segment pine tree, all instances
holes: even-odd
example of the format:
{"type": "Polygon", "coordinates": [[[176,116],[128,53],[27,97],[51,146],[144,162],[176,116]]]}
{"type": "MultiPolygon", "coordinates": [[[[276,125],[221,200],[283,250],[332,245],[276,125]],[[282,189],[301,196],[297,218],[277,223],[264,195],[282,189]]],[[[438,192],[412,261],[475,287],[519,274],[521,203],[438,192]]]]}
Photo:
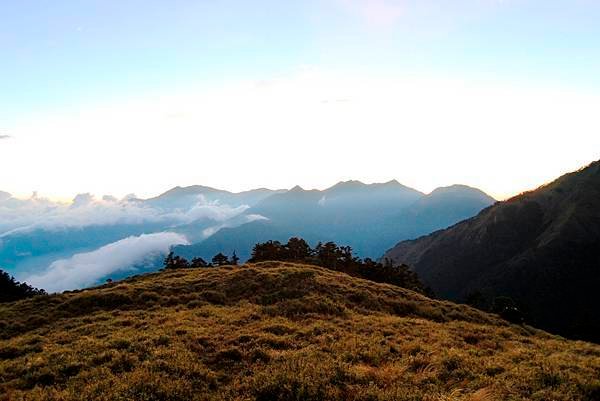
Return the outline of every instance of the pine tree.
{"type": "Polygon", "coordinates": [[[236,266],[237,265],[238,265],[240,258],[236,255],[236,251],[234,249],[231,259],[231,264],[236,266]]]}
{"type": "Polygon", "coordinates": [[[212,264],[216,266],[221,266],[229,264],[230,262],[227,256],[222,253],[219,253],[213,257],[212,260],[212,264]]]}
{"type": "Polygon", "coordinates": [[[165,259],[163,264],[164,268],[169,269],[175,268],[174,261],[174,254],[171,250],[165,259]]]}
{"type": "Polygon", "coordinates": [[[208,267],[208,263],[202,258],[200,257],[196,257],[192,259],[190,266],[192,268],[201,268],[208,267]]]}

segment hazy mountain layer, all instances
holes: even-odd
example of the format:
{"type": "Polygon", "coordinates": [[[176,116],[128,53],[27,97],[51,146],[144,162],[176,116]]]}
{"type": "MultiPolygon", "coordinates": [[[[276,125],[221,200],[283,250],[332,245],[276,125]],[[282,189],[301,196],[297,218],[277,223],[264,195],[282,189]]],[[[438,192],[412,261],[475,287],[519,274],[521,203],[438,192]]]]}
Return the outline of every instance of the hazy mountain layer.
{"type": "Polygon", "coordinates": [[[437,189],[430,194],[426,195],[393,181],[381,184],[364,184],[357,181],[350,181],[340,183],[324,191],[303,189],[298,186],[287,192],[272,195],[245,212],[258,215],[269,219],[222,230],[206,240],[190,246],[178,246],[175,251],[185,257],[200,256],[208,259],[217,252],[231,253],[235,250],[244,261],[254,244],[270,239],[284,241],[293,236],[300,236],[313,244],[317,241],[333,241],[351,246],[359,256],[376,258],[400,239],[413,238],[450,225],[473,215],[494,202],[492,198],[477,189],[464,186],[455,186],[437,189]]]}

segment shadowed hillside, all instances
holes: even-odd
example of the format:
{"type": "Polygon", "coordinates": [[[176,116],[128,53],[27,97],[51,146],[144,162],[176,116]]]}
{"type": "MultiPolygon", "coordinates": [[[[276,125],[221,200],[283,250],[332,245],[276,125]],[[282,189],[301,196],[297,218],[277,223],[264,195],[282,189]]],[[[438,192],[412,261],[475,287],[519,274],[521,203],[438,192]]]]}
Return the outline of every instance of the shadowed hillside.
{"type": "Polygon", "coordinates": [[[0,399],[67,400],[353,400],[596,400],[600,394],[600,346],[565,340],[525,326],[511,325],[497,317],[463,305],[432,300],[414,292],[386,284],[379,284],[313,266],[276,262],[265,262],[237,267],[173,270],[142,276],[92,289],[36,298],[0,306],[0,399]]]}
{"type": "Polygon", "coordinates": [[[427,285],[431,286],[437,295],[452,300],[465,301],[471,294],[479,294],[488,305],[495,296],[508,296],[514,299],[535,325],[567,336],[600,342],[600,297],[597,292],[600,287],[600,162],[596,162],[579,171],[565,175],[547,185],[487,208],[477,216],[449,228],[415,240],[402,242],[384,255],[396,262],[410,264],[427,285]]]}

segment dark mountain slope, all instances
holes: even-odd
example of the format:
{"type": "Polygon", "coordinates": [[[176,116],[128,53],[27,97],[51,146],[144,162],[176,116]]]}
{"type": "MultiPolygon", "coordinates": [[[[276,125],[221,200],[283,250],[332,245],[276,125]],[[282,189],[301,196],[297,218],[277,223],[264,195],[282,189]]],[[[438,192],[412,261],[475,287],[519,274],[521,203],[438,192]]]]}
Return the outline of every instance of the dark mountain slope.
{"type": "Polygon", "coordinates": [[[596,162],[581,170],[565,175],[547,185],[487,208],[475,217],[449,228],[415,240],[401,242],[384,255],[390,259],[411,265],[422,279],[441,297],[462,301],[475,291],[480,291],[489,299],[501,295],[510,296],[530,314],[533,322],[543,328],[573,337],[600,341],[600,217],[600,162],[596,162]]]}
{"type": "Polygon", "coordinates": [[[392,235],[400,229],[405,238],[415,238],[449,226],[475,215],[483,209],[495,203],[494,199],[482,191],[478,189],[463,185],[453,185],[453,186],[437,188],[429,194],[420,198],[414,203],[394,216],[385,219],[379,229],[392,235]]]}
{"type": "Polygon", "coordinates": [[[356,278],[340,273],[308,265],[268,262],[237,267],[174,270],[142,276],[88,290],[39,297],[0,306],[0,400],[160,400],[171,401],[198,400],[303,400],[307,401],[424,400],[515,400],[593,401],[599,396],[600,346],[588,343],[565,340],[526,326],[511,325],[494,316],[463,305],[429,299],[409,290],[356,278]]]}

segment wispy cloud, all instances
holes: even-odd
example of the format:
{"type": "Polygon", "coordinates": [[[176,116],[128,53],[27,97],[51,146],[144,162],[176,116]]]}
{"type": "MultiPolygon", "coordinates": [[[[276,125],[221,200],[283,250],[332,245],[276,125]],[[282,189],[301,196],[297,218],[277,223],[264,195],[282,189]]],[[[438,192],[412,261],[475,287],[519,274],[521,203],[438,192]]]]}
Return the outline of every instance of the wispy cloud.
{"type": "Polygon", "coordinates": [[[25,278],[25,281],[36,287],[44,289],[49,292],[55,292],[86,287],[96,284],[101,279],[115,273],[129,271],[136,272],[135,266],[153,259],[157,256],[168,252],[171,246],[189,243],[184,236],[170,232],[162,232],[153,234],[129,237],[102,247],[90,252],[76,254],[68,259],[61,259],[54,262],[43,272],[25,278]]]}
{"type": "Polygon", "coordinates": [[[339,0],[339,3],[348,10],[362,18],[368,24],[372,26],[383,27],[389,27],[397,23],[404,16],[406,9],[406,0],[339,0]]]}
{"type": "Polygon", "coordinates": [[[224,228],[235,227],[248,223],[259,220],[268,220],[268,218],[264,216],[257,214],[247,214],[249,215],[244,215],[237,219],[228,220],[223,223],[206,228],[202,232],[203,237],[207,238],[211,236],[220,230],[224,228]]]}
{"type": "Polygon", "coordinates": [[[456,28],[475,19],[483,18],[495,12],[501,8],[514,5],[514,0],[457,0],[453,1],[441,0],[332,0],[344,12],[359,20],[371,29],[382,30],[387,34],[389,29],[393,29],[402,26],[414,34],[447,34],[456,28]]]}

